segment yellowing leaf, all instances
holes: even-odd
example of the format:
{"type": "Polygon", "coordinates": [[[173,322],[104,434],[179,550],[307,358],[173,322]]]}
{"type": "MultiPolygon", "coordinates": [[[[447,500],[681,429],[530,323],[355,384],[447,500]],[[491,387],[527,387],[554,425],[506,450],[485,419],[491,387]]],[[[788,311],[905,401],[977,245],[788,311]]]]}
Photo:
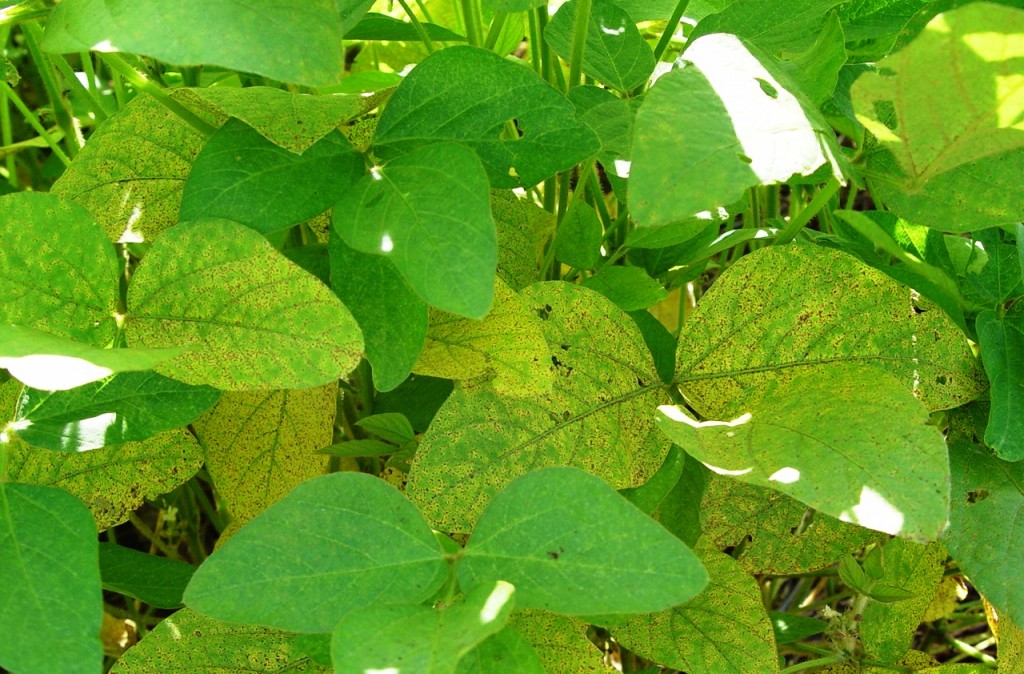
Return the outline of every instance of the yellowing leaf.
{"type": "Polygon", "coordinates": [[[543,394],[550,391],[553,378],[541,321],[503,281],[495,279],[495,302],[489,314],[481,320],[472,320],[435,310],[431,311],[431,324],[418,362],[413,371],[420,374],[456,380],[471,379],[492,373],[495,393],[517,397],[543,394]]]}

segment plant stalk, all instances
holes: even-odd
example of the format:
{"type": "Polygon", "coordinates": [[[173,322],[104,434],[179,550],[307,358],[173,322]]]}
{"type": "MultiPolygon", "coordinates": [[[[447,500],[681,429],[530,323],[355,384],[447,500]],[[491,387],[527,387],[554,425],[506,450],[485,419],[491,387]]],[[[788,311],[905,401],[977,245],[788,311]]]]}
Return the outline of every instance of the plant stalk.
{"type": "Polygon", "coordinates": [[[576,0],[574,28],[571,52],[570,68],[567,89],[570,89],[581,84],[581,73],[593,0],[576,0]]]}
{"type": "Polygon", "coordinates": [[[689,0],[679,0],[654,50],[655,61],[660,61],[670,42],[689,3],[689,0]]]}
{"type": "Polygon", "coordinates": [[[793,217],[787,225],[779,234],[774,243],[776,245],[783,245],[792,241],[803,227],[826,205],[833,195],[837,193],[840,187],[838,180],[833,176],[818,192],[807,206],[802,209],[797,216],[793,217]]]}

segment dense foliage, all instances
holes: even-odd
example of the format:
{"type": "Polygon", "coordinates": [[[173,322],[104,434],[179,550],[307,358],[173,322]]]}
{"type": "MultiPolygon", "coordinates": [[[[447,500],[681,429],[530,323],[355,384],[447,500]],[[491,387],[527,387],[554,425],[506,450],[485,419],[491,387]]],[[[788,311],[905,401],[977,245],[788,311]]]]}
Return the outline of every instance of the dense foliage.
{"type": "Polygon", "coordinates": [[[1024,190],[1024,10],[1004,4],[943,0],[571,0],[559,6],[536,0],[256,0],[6,0],[0,9],[0,411],[0,666],[16,674],[293,671],[374,674],[569,674],[600,671],[717,673],[1024,671],[1024,395],[1024,190]]]}

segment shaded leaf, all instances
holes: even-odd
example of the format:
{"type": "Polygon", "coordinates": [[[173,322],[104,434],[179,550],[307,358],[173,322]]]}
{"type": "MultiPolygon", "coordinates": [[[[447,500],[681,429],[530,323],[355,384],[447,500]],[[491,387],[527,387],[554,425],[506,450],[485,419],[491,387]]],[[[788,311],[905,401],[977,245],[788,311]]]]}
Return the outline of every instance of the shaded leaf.
{"type": "Polygon", "coordinates": [[[15,418],[20,438],[31,445],[53,450],[81,452],[131,441],[142,441],[162,431],[186,426],[213,405],[220,396],[220,392],[210,387],[190,386],[151,372],[128,372],[70,390],[54,392],[28,388],[21,396],[15,418]]]}
{"type": "Polygon", "coordinates": [[[490,498],[520,474],[547,466],[571,465],[586,469],[618,488],[640,485],[658,470],[669,444],[658,437],[650,412],[665,396],[648,349],[631,319],[598,293],[566,283],[538,283],[522,291],[521,298],[542,320],[554,381],[550,395],[518,398],[499,396],[489,386],[463,386],[449,398],[422,439],[409,476],[408,496],[439,530],[468,532],[490,498]]]}
{"type": "MultiPolygon", "coordinates": [[[[374,40],[393,41],[417,41],[421,39],[420,33],[411,22],[406,22],[384,14],[369,12],[352,29],[346,32],[345,40],[363,40],[370,41],[374,40]]],[[[421,21],[420,25],[430,39],[435,41],[456,42],[466,42],[466,37],[437,24],[421,21]]]]}
{"type": "Polygon", "coordinates": [[[775,247],[745,256],[726,271],[703,298],[680,334],[676,373],[688,401],[704,416],[739,416],[752,397],[767,391],[772,382],[781,383],[795,376],[816,373],[828,378],[831,369],[844,363],[858,363],[883,369],[916,394],[931,410],[956,407],[976,397],[982,391],[981,371],[963,335],[941,311],[920,309],[914,305],[912,291],[848,255],[823,248],[803,246],[775,247]]]}
{"type": "Polygon", "coordinates": [[[206,218],[223,218],[243,224],[263,234],[268,234],[309,219],[326,210],[365,172],[362,158],[339,132],[333,131],[300,154],[279,147],[240,120],[230,119],[208,140],[195,160],[184,187],[179,216],[182,221],[206,218]]]}
{"type": "MultiPolygon", "coordinates": [[[[99,636],[103,612],[94,520],[81,502],[63,490],[35,485],[0,482],[0,577],[5,578],[0,594],[0,628],[5,636],[0,642],[0,666],[21,674],[43,674],[56,671],[69,674],[95,674],[101,670],[103,652],[99,636]],[[47,616],[59,616],[60,620],[47,620],[47,616]]],[[[1,443],[0,452],[10,449],[1,443]]]]}
{"type": "Polygon", "coordinates": [[[652,278],[640,267],[616,265],[605,265],[595,275],[584,280],[582,285],[598,292],[607,297],[624,311],[629,312],[647,308],[665,299],[667,294],[663,286],[652,278]]]}
{"type": "Polygon", "coordinates": [[[777,644],[793,643],[824,632],[828,624],[824,621],[795,614],[781,612],[769,611],[769,617],[772,622],[775,638],[777,644]]]}
{"type": "Polygon", "coordinates": [[[830,368],[827,382],[810,373],[772,387],[770,397],[748,402],[743,415],[731,421],[695,421],[678,407],[662,405],[658,424],[671,440],[715,471],[754,485],[776,489],[834,517],[880,531],[917,540],[935,540],[946,526],[949,503],[949,469],[944,439],[939,429],[928,424],[928,411],[912,394],[890,377],[859,365],[836,365],[830,368]]]}
{"type": "Polygon", "coordinates": [[[497,244],[494,224],[489,207],[487,178],[477,157],[465,146],[453,143],[435,143],[398,157],[382,167],[375,167],[334,206],[333,227],[350,247],[362,252],[386,256],[418,295],[437,308],[473,318],[482,318],[490,308],[497,258],[497,244]]]}
{"type": "Polygon", "coordinates": [[[214,408],[194,423],[194,427],[206,451],[206,466],[219,494],[225,501],[234,526],[242,525],[283,497],[302,481],[323,474],[327,470],[328,458],[316,451],[331,443],[337,392],[337,386],[333,383],[311,389],[226,393],[214,408]]]}
{"type": "Polygon", "coordinates": [[[115,322],[119,269],[114,250],[98,225],[85,209],[51,194],[27,192],[0,197],[0,323],[12,323],[76,340],[92,346],[104,347],[110,344],[117,330],[115,322]]]}
{"type": "Polygon", "coordinates": [[[571,105],[564,96],[526,67],[479,48],[467,46],[455,46],[438,51],[422,61],[397,89],[380,118],[374,140],[376,152],[386,159],[441,141],[461,142],[473,149],[483,162],[492,186],[498,188],[529,187],[593,155],[598,149],[597,139],[588,127],[576,120],[571,105]],[[513,123],[521,136],[505,139],[501,137],[507,122],[513,123]]]}
{"type": "Polygon", "coordinates": [[[497,395],[518,397],[542,395],[551,391],[553,378],[548,351],[541,320],[502,280],[496,278],[494,290],[495,302],[491,311],[482,320],[476,321],[434,311],[431,316],[431,323],[423,349],[414,369],[416,373],[456,380],[472,379],[492,374],[492,384],[497,395]]]}
{"type": "Polygon", "coordinates": [[[504,674],[546,674],[540,658],[529,642],[512,629],[508,627],[489,637],[460,659],[456,670],[457,674],[488,674],[499,670],[504,674]]]}
{"type": "Polygon", "coordinates": [[[129,343],[144,346],[192,346],[192,350],[160,367],[159,372],[188,383],[213,385],[226,390],[309,387],[342,377],[357,365],[363,341],[355,321],[329,289],[278,253],[262,236],[247,228],[222,220],[192,222],[167,231],[155,242],[134,275],[128,293],[127,336],[129,343]]]}
{"type": "Polygon", "coordinates": [[[582,200],[573,200],[558,229],[554,244],[558,261],[580,269],[593,269],[601,256],[600,250],[603,234],[601,222],[591,206],[582,200]]]}
{"type": "Polygon", "coordinates": [[[75,495],[89,507],[101,531],[126,521],[129,513],[140,507],[147,500],[168,492],[187,481],[199,470],[203,461],[202,450],[192,435],[184,430],[172,430],[161,433],[141,442],[130,442],[114,447],[108,447],[84,453],[58,453],[16,444],[12,446],[8,466],[8,478],[21,482],[59,487],[75,495]]]}
{"type": "Polygon", "coordinates": [[[59,53],[90,50],[134,52],[179,65],[215,65],[259,74],[272,79],[313,87],[336,84],[343,73],[342,27],[337,0],[311,0],[298,7],[286,0],[266,0],[256,6],[237,0],[155,0],[145,3],[98,0],[72,0],[54,11],[48,22],[42,45],[45,50],[59,53]]]}
{"type": "Polygon", "coordinates": [[[987,309],[978,315],[976,325],[981,353],[987,375],[991,383],[990,396],[992,404],[988,424],[985,433],[985,443],[994,449],[1000,458],[1010,461],[1024,460],[1024,316],[1018,314],[1001,316],[987,309]]]}
{"type": "Polygon", "coordinates": [[[698,552],[711,578],[705,590],[686,604],[663,612],[633,617],[623,626],[612,630],[615,638],[632,651],[659,663],[695,674],[745,674],[749,672],[778,672],[779,668],[773,629],[756,582],[740,565],[728,556],[706,546],[698,546],[698,552]]]}
{"type": "Polygon", "coordinates": [[[240,529],[199,567],[185,593],[185,603],[201,613],[226,620],[266,625],[301,632],[329,632],[347,612],[367,605],[401,602],[418,603],[433,595],[447,577],[447,567],[439,544],[421,516],[397,490],[378,478],[358,473],[334,473],[307,480],[240,529]]]}
{"type": "Polygon", "coordinates": [[[491,502],[480,517],[457,568],[460,588],[471,588],[505,578],[516,586],[516,603],[523,608],[538,608],[565,615],[621,614],[657,611],[681,604],[702,591],[708,578],[696,556],[679,540],[622,497],[599,478],[575,468],[552,468],[536,471],[516,479],[491,502]],[[616,522],[615,531],[607,531],[608,522],[616,522]],[[587,590],[596,587],[604,588],[599,594],[587,590]]]}
{"type": "MultiPolygon", "coordinates": [[[[619,91],[628,92],[644,84],[653,71],[656,62],[652,48],[647,43],[629,15],[610,0],[594,0],[591,5],[581,68],[583,73],[619,91]]],[[[571,1],[562,5],[544,29],[544,40],[566,63],[572,60],[572,43],[576,20],[577,2],[571,1]]]]}
{"type": "Polygon", "coordinates": [[[99,543],[99,558],[103,589],[126,595],[158,608],[176,608],[181,606],[183,592],[196,568],[184,562],[148,554],[112,543],[99,543]]]}
{"type": "Polygon", "coordinates": [[[637,110],[643,98],[621,99],[608,90],[595,86],[585,85],[572,88],[568,95],[584,123],[591,127],[597,135],[601,146],[597,156],[606,177],[619,201],[625,201],[627,192],[634,122],[637,110]]]}
{"type": "Polygon", "coordinates": [[[379,413],[364,417],[356,422],[357,426],[370,433],[378,436],[389,442],[401,445],[411,442],[414,438],[414,431],[409,421],[403,414],[393,413],[379,413]]]}
{"type": "Polygon", "coordinates": [[[553,214],[545,211],[531,202],[519,198],[509,190],[494,190],[491,194],[491,208],[497,230],[498,246],[497,273],[515,292],[539,280],[547,242],[555,231],[555,219],[553,214]]]}
{"type": "Polygon", "coordinates": [[[230,674],[277,674],[281,672],[307,672],[311,674],[328,674],[332,668],[318,665],[303,654],[297,646],[298,636],[256,626],[231,624],[200,615],[188,609],[184,609],[163,620],[137,645],[127,651],[111,670],[111,674],[158,674],[169,671],[179,674],[204,674],[214,671],[230,674]]]}
{"type": "Polygon", "coordinates": [[[495,583],[477,587],[460,602],[439,611],[423,605],[400,604],[387,606],[373,605],[348,613],[334,629],[331,647],[336,674],[363,674],[367,672],[403,670],[425,674],[454,674],[460,659],[476,645],[502,629],[514,605],[515,588],[510,584],[500,580],[495,583]]]}
{"type": "Polygon", "coordinates": [[[654,475],[642,486],[620,490],[620,494],[643,512],[649,515],[653,514],[660,504],[674,488],[681,477],[686,455],[679,447],[673,445],[669,450],[662,465],[654,475]]]}

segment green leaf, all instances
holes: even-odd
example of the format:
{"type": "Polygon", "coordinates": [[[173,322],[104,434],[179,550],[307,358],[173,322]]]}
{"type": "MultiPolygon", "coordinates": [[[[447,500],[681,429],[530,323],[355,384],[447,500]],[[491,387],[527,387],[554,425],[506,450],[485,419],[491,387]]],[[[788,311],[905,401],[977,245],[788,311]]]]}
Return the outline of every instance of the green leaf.
{"type": "MultiPolygon", "coordinates": [[[[89,141],[53,186],[52,193],[79,204],[91,213],[111,240],[128,243],[151,241],[163,230],[176,224],[182,190],[192,164],[206,140],[204,136],[150,96],[140,95],[106,121],[89,137],[89,141]]],[[[213,113],[204,110],[201,116],[215,124],[220,122],[213,113]]]]}
{"type": "Polygon", "coordinates": [[[331,286],[356,319],[364,336],[366,347],[366,357],[373,369],[373,383],[379,391],[390,391],[407,378],[418,358],[428,330],[428,306],[409,286],[388,257],[360,252],[347,245],[340,235],[330,236],[329,245],[331,286]]]}
{"type": "Polygon", "coordinates": [[[871,583],[871,579],[866,574],[864,570],[858,562],[851,555],[847,555],[840,560],[838,567],[838,573],[843,583],[859,594],[866,594],[871,583]]]}
{"type": "Polygon", "coordinates": [[[769,617],[772,622],[776,643],[780,645],[788,643],[793,643],[824,632],[828,624],[824,621],[800,615],[781,612],[769,611],[769,617]]]}
{"type": "Polygon", "coordinates": [[[625,201],[627,192],[634,122],[642,97],[623,99],[617,97],[611,91],[596,86],[586,85],[572,88],[569,93],[569,97],[582,121],[592,128],[597,135],[601,146],[597,156],[604,170],[604,174],[620,201],[625,201]]]}
{"type": "Polygon", "coordinates": [[[361,334],[351,315],[329,289],[278,253],[264,238],[252,230],[227,221],[209,220],[181,225],[165,232],[153,245],[134,275],[128,293],[127,337],[130,344],[153,347],[186,345],[194,348],[158,368],[161,373],[191,384],[208,384],[228,390],[311,387],[345,376],[358,362],[362,348],[361,334]]]}
{"type": "Polygon", "coordinates": [[[225,500],[234,527],[244,524],[306,480],[322,474],[328,469],[328,458],[316,451],[331,443],[338,386],[332,383],[311,389],[225,393],[217,405],[192,425],[206,451],[206,465],[219,495],[225,500]]]}
{"type": "Polygon", "coordinates": [[[630,212],[641,226],[655,227],[670,224],[737,201],[750,186],[785,182],[795,175],[809,175],[826,165],[836,179],[842,180],[841,155],[831,128],[811,104],[807,102],[773,60],[731,34],[706,35],[690,43],[679,63],[686,66],[663,75],[648,93],[636,117],[630,173],[630,212]]]}
{"type": "Polygon", "coordinates": [[[484,4],[497,12],[504,12],[509,13],[526,11],[537,7],[544,6],[543,0],[484,0],[484,4]]]}
{"type": "Polygon", "coordinates": [[[669,443],[658,435],[650,411],[666,398],[648,349],[631,319],[598,293],[565,282],[535,284],[521,292],[521,298],[542,320],[554,382],[551,394],[519,398],[500,396],[488,385],[463,385],[445,403],[421,441],[409,475],[407,494],[439,531],[468,532],[490,498],[520,474],[546,466],[571,465],[583,468],[607,480],[617,489],[643,484],[660,467],[669,443]]]}
{"type": "Polygon", "coordinates": [[[941,311],[916,308],[911,290],[846,254],[822,248],[805,246],[772,247],[747,255],[729,268],[703,298],[680,334],[676,373],[688,400],[706,417],[740,416],[750,396],[758,396],[773,382],[781,383],[803,373],[828,379],[832,368],[847,362],[882,368],[919,397],[931,410],[952,408],[975,398],[982,390],[982,374],[962,332],[941,311]]]}
{"type": "Polygon", "coordinates": [[[491,502],[479,519],[457,568],[460,587],[469,588],[489,584],[498,579],[507,579],[516,586],[518,605],[524,608],[538,608],[566,615],[622,614],[657,611],[681,604],[699,593],[708,579],[696,556],[682,542],[628,502],[601,479],[576,468],[561,467],[535,471],[515,480],[491,502]],[[587,589],[596,587],[604,588],[598,594],[587,589]]]}
{"type": "Polygon", "coordinates": [[[989,229],[974,233],[972,241],[950,235],[945,236],[946,242],[960,244],[955,246],[946,246],[952,259],[956,251],[962,252],[950,266],[955,266],[964,296],[988,307],[997,307],[1024,296],[1024,285],[1017,246],[1003,241],[999,229],[989,229]],[[975,267],[980,262],[980,269],[975,267]]]}
{"type": "Polygon", "coordinates": [[[545,670],[538,655],[529,642],[510,628],[506,628],[487,638],[460,659],[456,670],[456,674],[489,674],[500,671],[504,674],[545,674],[545,670]]]}
{"type": "Polygon", "coordinates": [[[99,543],[99,559],[103,588],[109,591],[117,592],[136,599],[157,608],[176,608],[181,606],[183,592],[195,570],[193,566],[183,562],[148,554],[112,543],[99,543]]]}
{"type": "Polygon", "coordinates": [[[439,141],[453,141],[467,144],[481,158],[494,188],[529,187],[594,155],[598,149],[598,142],[592,131],[576,119],[566,98],[528,68],[476,47],[456,46],[441,50],[424,59],[406,78],[393,95],[379,122],[374,140],[376,150],[385,160],[439,141]],[[501,139],[507,122],[512,122],[521,135],[517,138],[501,139]]]}
{"type": "Polygon", "coordinates": [[[410,422],[417,433],[426,432],[437,412],[453,391],[453,383],[449,380],[413,374],[408,377],[401,385],[389,392],[377,392],[374,403],[374,409],[377,413],[394,412],[403,414],[410,422]]]}
{"type": "Polygon", "coordinates": [[[1016,520],[1024,505],[1024,462],[1011,463],[997,459],[979,442],[980,428],[975,427],[975,433],[950,433],[949,446],[951,470],[953,478],[950,523],[943,540],[951,555],[981,594],[998,609],[1017,621],[1024,621],[1024,585],[1007,580],[1018,577],[1024,557],[1024,538],[1016,520]]]}
{"type": "Polygon", "coordinates": [[[921,0],[861,0],[842,4],[837,10],[846,36],[851,63],[865,63],[878,61],[890,53],[896,43],[913,37],[915,33],[910,31],[916,15],[923,14],[921,0]]]}
{"type": "Polygon", "coordinates": [[[50,391],[64,391],[104,379],[116,373],[149,370],[187,351],[180,348],[122,348],[102,349],[24,327],[0,323],[0,365],[26,385],[50,391]]]}
{"type": "Polygon", "coordinates": [[[814,374],[801,375],[771,388],[771,397],[747,403],[744,414],[731,421],[695,421],[678,407],[661,406],[660,426],[672,441],[713,470],[754,485],[777,489],[822,512],[868,528],[916,540],[935,540],[947,525],[949,470],[944,439],[938,428],[928,425],[928,410],[907,389],[887,375],[860,365],[833,365],[826,380],[814,374]]]}
{"type": "MultiPolygon", "coordinates": [[[[571,672],[575,674],[610,674],[618,670],[603,662],[603,654],[587,637],[588,625],[580,619],[533,610],[517,610],[510,618],[509,625],[529,643],[533,646],[542,663],[544,672],[571,672]]],[[[489,670],[485,670],[479,674],[491,674],[489,670]]]]}
{"type": "Polygon", "coordinates": [[[188,609],[184,609],[163,620],[138,644],[129,649],[112,668],[111,674],[160,674],[170,671],[180,674],[206,674],[213,671],[229,674],[279,674],[286,671],[304,672],[308,674],[328,674],[333,669],[313,663],[298,647],[299,636],[261,627],[225,623],[198,614],[188,609]]]}
{"type": "Polygon", "coordinates": [[[529,285],[539,281],[547,243],[555,231],[555,219],[553,215],[525,199],[520,199],[511,190],[494,190],[491,194],[491,208],[496,227],[498,240],[498,276],[517,292],[529,285]]]}
{"type": "Polygon", "coordinates": [[[878,71],[861,75],[851,92],[858,120],[895,156],[904,174],[902,189],[912,193],[938,175],[980,159],[1024,147],[1024,93],[1011,83],[1022,76],[1017,43],[1024,32],[1024,12],[999,5],[976,3],[936,16],[908,46],[878,62],[878,71]],[[935,81],[959,83],[957,96],[949,96],[946,88],[932,86],[935,81]]]}
{"type": "Polygon", "coordinates": [[[346,612],[373,604],[424,601],[440,588],[448,573],[439,544],[421,516],[395,488],[375,477],[358,473],[334,473],[305,481],[238,531],[198,569],[185,593],[185,604],[200,612],[224,620],[265,625],[300,632],[329,632],[346,612]]]}
{"type": "Polygon", "coordinates": [[[515,292],[499,279],[495,279],[495,303],[490,313],[479,322],[436,311],[431,314],[431,324],[423,350],[414,369],[416,373],[456,380],[465,380],[490,375],[495,392],[502,396],[525,397],[550,393],[553,382],[547,343],[544,336],[542,321],[515,292]]]}
{"type": "Polygon", "coordinates": [[[677,349],[676,339],[662,323],[647,310],[628,312],[640,330],[655,362],[658,373],[663,382],[670,384],[674,376],[675,364],[675,353],[677,349]]]}
{"type": "Polygon", "coordinates": [[[939,542],[926,546],[898,539],[892,539],[883,546],[886,563],[886,572],[882,582],[874,588],[870,596],[876,599],[883,590],[883,584],[899,591],[891,594],[900,600],[890,603],[869,602],[863,613],[863,620],[860,626],[861,637],[866,654],[873,659],[887,662],[896,661],[910,649],[915,632],[922,621],[943,576],[947,552],[939,542]]]}
{"type": "Polygon", "coordinates": [[[241,223],[263,234],[275,232],[313,217],[329,208],[364,172],[363,160],[342,135],[335,130],[299,155],[272,143],[242,121],[231,119],[208,140],[196,158],[184,188],[179,217],[182,221],[206,218],[222,218],[241,223]]]}
{"type": "Polygon", "coordinates": [[[354,188],[350,189],[334,207],[333,226],[349,246],[361,252],[386,256],[420,297],[437,308],[473,318],[483,318],[491,306],[497,255],[495,227],[489,207],[487,178],[479,161],[470,148],[454,143],[435,143],[398,157],[382,167],[375,167],[354,188]]]}
{"type": "Polygon", "coordinates": [[[643,512],[649,515],[653,514],[660,504],[674,488],[681,476],[686,455],[681,449],[673,445],[669,450],[662,465],[654,475],[642,486],[620,490],[620,494],[643,512]]]}
{"type": "Polygon", "coordinates": [[[186,426],[212,406],[220,396],[220,392],[213,388],[190,386],[151,372],[133,372],[121,374],[71,390],[54,392],[27,388],[20,399],[14,422],[19,438],[30,444],[52,450],[81,452],[131,441],[141,441],[163,431],[186,426]]]}
{"type": "Polygon", "coordinates": [[[100,0],[71,0],[53,12],[48,21],[42,45],[45,50],[60,53],[89,50],[134,52],[179,65],[213,65],[255,73],[273,79],[313,87],[335,84],[340,80],[345,65],[342,44],[342,27],[336,0],[311,0],[298,7],[285,0],[267,0],[255,6],[238,0],[155,0],[146,3],[100,0]]]}
{"type": "Polygon", "coordinates": [[[426,674],[454,674],[460,659],[475,646],[502,629],[514,605],[515,588],[509,583],[499,580],[494,583],[477,587],[460,602],[439,611],[426,606],[405,604],[369,606],[347,614],[334,629],[331,647],[336,674],[359,674],[400,670],[426,674]]]}
{"type": "Polygon", "coordinates": [[[583,286],[599,292],[615,303],[622,310],[628,312],[647,308],[667,298],[667,293],[662,285],[653,279],[640,267],[616,265],[605,265],[597,274],[584,280],[583,286]]]}
{"type": "Polygon", "coordinates": [[[98,225],[85,209],[50,194],[23,192],[0,198],[0,306],[0,323],[13,323],[100,347],[110,345],[117,330],[115,322],[119,269],[114,250],[98,225]]]}
{"type": "MultiPolygon", "coordinates": [[[[392,41],[419,41],[421,37],[416,27],[412,23],[403,21],[380,13],[369,12],[352,29],[346,32],[345,40],[362,40],[371,41],[375,40],[392,41]]],[[[466,42],[466,37],[437,24],[421,21],[420,24],[431,40],[449,42],[466,42]]]]}
{"type": "Polygon", "coordinates": [[[737,559],[750,573],[759,574],[784,575],[809,572],[832,565],[844,555],[855,553],[870,543],[883,540],[882,534],[840,521],[823,513],[816,512],[781,492],[751,485],[709,472],[708,482],[699,505],[700,524],[705,536],[719,548],[743,546],[737,559]]]}
{"type": "Polygon", "coordinates": [[[53,452],[16,443],[10,447],[8,478],[20,482],[59,487],[71,493],[87,505],[96,519],[96,527],[101,531],[126,521],[129,513],[139,508],[147,500],[168,492],[184,483],[198,471],[203,462],[203,452],[193,435],[182,429],[163,432],[141,442],[132,442],[82,453],[53,452]]]}
{"type": "MultiPolygon", "coordinates": [[[[35,485],[0,482],[0,577],[5,578],[0,594],[0,628],[5,636],[0,641],[0,666],[21,674],[40,674],[57,671],[69,674],[96,674],[102,670],[102,651],[99,635],[103,612],[95,524],[87,509],[75,498],[62,490],[35,485]]],[[[0,444],[0,451],[8,450],[0,444]]]]}
{"type": "Polygon", "coordinates": [[[1024,316],[1017,314],[1002,317],[989,309],[978,314],[976,325],[981,353],[987,375],[991,383],[990,396],[992,403],[988,425],[985,432],[985,443],[994,449],[999,457],[1008,461],[1024,460],[1024,316]]]}
{"type": "Polygon", "coordinates": [[[372,439],[359,439],[335,444],[320,450],[320,453],[341,457],[368,457],[381,456],[394,453],[400,449],[396,446],[372,439]]]}
{"type": "Polygon", "coordinates": [[[707,588],[689,603],[667,611],[633,617],[622,627],[613,629],[614,637],[631,651],[664,665],[696,674],[707,674],[761,672],[779,672],[779,667],[773,630],[756,581],[736,562],[726,555],[703,545],[698,550],[710,576],[707,588]]]}
{"type": "Polygon", "coordinates": [[[558,260],[578,269],[594,269],[601,256],[600,250],[603,237],[602,225],[592,207],[581,200],[573,200],[558,229],[554,244],[558,260]]]}
{"type": "MultiPolygon", "coordinates": [[[[647,43],[629,15],[610,0],[593,0],[590,11],[581,70],[587,75],[619,91],[628,92],[644,84],[653,71],[656,61],[652,48],[647,43]]],[[[576,20],[577,2],[571,1],[562,5],[544,29],[544,40],[563,60],[571,61],[572,44],[576,20]]]]}
{"type": "Polygon", "coordinates": [[[383,413],[364,417],[356,422],[357,426],[368,432],[396,445],[404,445],[414,440],[414,430],[405,415],[397,413],[383,413]]]}

